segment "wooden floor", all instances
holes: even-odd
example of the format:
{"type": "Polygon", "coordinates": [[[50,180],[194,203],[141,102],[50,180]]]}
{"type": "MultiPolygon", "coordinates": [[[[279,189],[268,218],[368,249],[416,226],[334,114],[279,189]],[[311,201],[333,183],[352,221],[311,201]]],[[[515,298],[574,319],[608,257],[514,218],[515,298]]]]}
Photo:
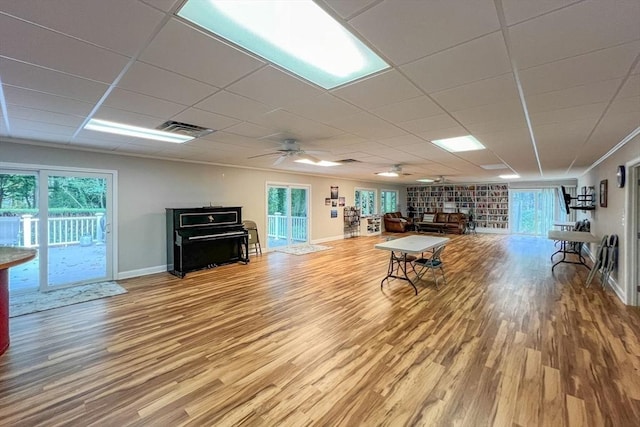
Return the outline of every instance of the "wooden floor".
{"type": "Polygon", "coordinates": [[[252,258],[250,265],[232,265],[186,275],[183,281],[165,273],[121,281],[128,294],[11,319],[11,347],[0,359],[0,426],[108,425],[176,426],[180,425],[357,426],[637,426],[640,419],[640,310],[622,305],[611,291],[602,291],[598,282],[588,290],[582,286],[588,271],[583,267],[561,264],[551,276],[549,255],[555,250],[551,240],[501,235],[456,236],[443,253],[447,283],[437,291],[430,280],[419,284],[418,297],[407,283],[395,279],[381,291],[380,282],[387,269],[387,253],[372,247],[386,236],[364,237],[326,243],[330,250],[299,256],[275,252],[252,258]]]}

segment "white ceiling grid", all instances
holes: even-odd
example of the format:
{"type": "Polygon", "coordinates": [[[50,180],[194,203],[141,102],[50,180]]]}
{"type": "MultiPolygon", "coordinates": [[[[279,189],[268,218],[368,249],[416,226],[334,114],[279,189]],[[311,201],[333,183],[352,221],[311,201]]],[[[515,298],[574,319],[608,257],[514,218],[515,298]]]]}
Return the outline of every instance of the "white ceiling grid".
{"type": "Polygon", "coordinates": [[[8,117],[0,117],[0,137],[17,142],[35,141],[81,149],[289,171],[410,184],[419,178],[447,175],[451,181],[496,181],[498,174],[514,171],[524,180],[571,178],[579,175],[640,126],[640,3],[636,0],[551,0],[528,2],[514,0],[438,1],[372,0],[319,0],[315,1],[391,64],[391,69],[328,92],[195,27],[174,15],[181,0],[104,0],[8,1],[0,1],[0,77],[8,117]],[[211,135],[181,145],[103,134],[81,129],[89,118],[111,120],[154,128],[169,119],[216,129],[211,135]],[[278,149],[286,138],[295,138],[304,150],[321,150],[323,160],[357,159],[361,162],[325,168],[286,161],[274,166],[275,156],[248,158],[278,149]],[[452,154],[434,146],[432,140],[472,133],[488,150],[452,154]],[[399,164],[408,176],[384,179],[373,174],[399,164]],[[482,165],[505,163],[505,169],[483,169],[482,165]]]}

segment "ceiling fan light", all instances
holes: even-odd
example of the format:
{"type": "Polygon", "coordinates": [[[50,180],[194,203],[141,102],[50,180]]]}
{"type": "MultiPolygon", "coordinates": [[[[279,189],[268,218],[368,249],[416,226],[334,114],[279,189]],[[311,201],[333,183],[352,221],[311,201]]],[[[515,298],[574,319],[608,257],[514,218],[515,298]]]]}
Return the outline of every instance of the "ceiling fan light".
{"type": "Polygon", "coordinates": [[[432,179],[423,178],[425,179],[418,179],[415,181],[419,182],[428,183],[432,183],[436,181],[432,179]]]}
{"type": "Polygon", "coordinates": [[[310,159],[306,158],[302,158],[294,161],[298,163],[308,164],[316,166],[328,167],[340,165],[340,163],[323,160],[314,161],[310,159]]]}

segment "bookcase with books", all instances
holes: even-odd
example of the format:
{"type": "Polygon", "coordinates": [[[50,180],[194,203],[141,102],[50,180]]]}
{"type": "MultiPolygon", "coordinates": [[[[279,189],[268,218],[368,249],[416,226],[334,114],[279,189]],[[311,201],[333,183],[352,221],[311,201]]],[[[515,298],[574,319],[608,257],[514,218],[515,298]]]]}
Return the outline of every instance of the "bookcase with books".
{"type": "Polygon", "coordinates": [[[438,184],[407,187],[407,205],[415,208],[416,218],[421,218],[424,213],[446,212],[455,211],[472,214],[478,230],[487,232],[504,233],[508,232],[509,226],[509,188],[507,184],[497,183],[481,184],[438,184]]]}

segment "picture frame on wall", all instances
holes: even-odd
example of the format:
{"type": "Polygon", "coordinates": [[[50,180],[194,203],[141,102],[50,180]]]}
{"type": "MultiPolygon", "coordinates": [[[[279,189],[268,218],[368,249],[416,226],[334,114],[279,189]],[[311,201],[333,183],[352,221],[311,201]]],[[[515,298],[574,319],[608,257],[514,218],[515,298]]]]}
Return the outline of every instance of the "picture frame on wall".
{"type": "Polygon", "coordinates": [[[608,180],[602,180],[600,183],[600,194],[599,203],[600,207],[607,207],[608,189],[608,180]]]}

